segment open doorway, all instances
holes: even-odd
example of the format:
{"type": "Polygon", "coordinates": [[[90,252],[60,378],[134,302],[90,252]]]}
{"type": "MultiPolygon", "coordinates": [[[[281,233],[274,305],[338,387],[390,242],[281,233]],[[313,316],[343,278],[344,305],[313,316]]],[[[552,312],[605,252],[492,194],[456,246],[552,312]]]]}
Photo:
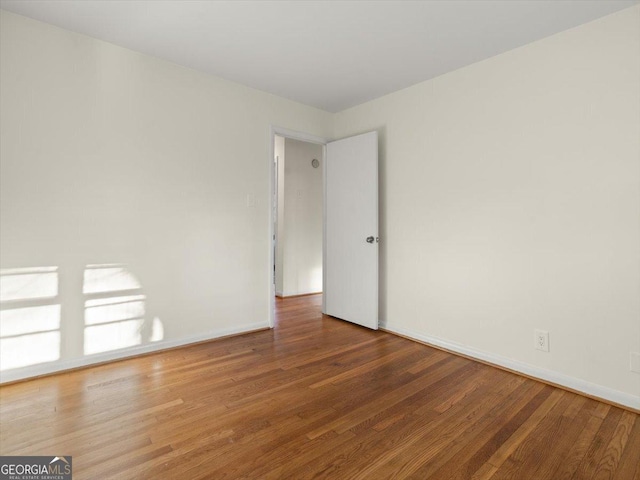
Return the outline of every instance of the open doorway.
{"type": "Polygon", "coordinates": [[[270,189],[273,205],[270,211],[270,248],[268,272],[271,302],[269,325],[275,327],[276,282],[280,287],[277,294],[284,296],[302,295],[316,292],[319,284],[322,292],[322,313],[373,329],[378,329],[378,255],[378,133],[373,131],[329,142],[323,139],[300,133],[272,127],[270,165],[270,189]],[[321,245],[321,256],[306,254],[296,257],[311,267],[300,277],[300,261],[290,264],[299,268],[293,289],[287,289],[287,243],[298,249],[309,244],[321,245]],[[293,205],[288,205],[286,172],[289,164],[312,172],[322,195],[311,196],[309,184],[292,182],[289,186],[294,198],[293,205]],[[299,230],[302,234],[289,237],[287,231],[287,209],[303,225],[308,225],[306,206],[322,212],[317,228],[304,227],[299,230]],[[312,144],[317,149],[305,153],[295,165],[289,155],[304,143],[312,144]],[[278,191],[282,194],[279,204],[284,205],[278,225],[278,191]],[[287,139],[300,141],[293,143],[287,154],[287,139]],[[277,176],[277,170],[284,171],[283,175],[277,176]],[[277,280],[282,271],[282,281],[277,280]],[[317,279],[314,287],[313,278],[317,279]]]}
{"type": "Polygon", "coordinates": [[[278,297],[288,297],[321,293],[323,289],[323,171],[324,166],[323,145],[276,134],[274,138],[274,203],[273,226],[273,272],[274,294],[278,297]]]}

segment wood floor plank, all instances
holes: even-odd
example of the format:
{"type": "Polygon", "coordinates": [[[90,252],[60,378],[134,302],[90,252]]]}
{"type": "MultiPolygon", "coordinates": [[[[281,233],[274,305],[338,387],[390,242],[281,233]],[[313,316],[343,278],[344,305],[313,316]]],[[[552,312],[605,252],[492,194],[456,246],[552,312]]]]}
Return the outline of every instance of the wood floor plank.
{"type": "Polygon", "coordinates": [[[554,478],[561,480],[567,480],[573,478],[574,474],[587,453],[588,450],[595,437],[598,430],[611,407],[605,404],[598,404],[594,411],[584,425],[580,434],[566,454],[562,463],[554,474],[554,478]]]}
{"type": "Polygon", "coordinates": [[[640,416],[636,416],[634,425],[631,430],[629,435],[628,442],[624,450],[619,464],[612,477],[614,480],[633,479],[640,478],[640,416]]]}
{"type": "Polygon", "coordinates": [[[508,440],[505,444],[506,449],[502,456],[490,458],[488,462],[492,467],[498,467],[493,474],[486,476],[480,475],[474,476],[478,478],[496,480],[519,479],[523,474],[527,475],[536,471],[542,461],[544,463],[555,447],[550,441],[540,442],[541,438],[556,438],[563,424],[562,420],[566,412],[575,400],[569,392],[564,392],[551,404],[551,398],[536,411],[508,440]]]}
{"type": "Polygon", "coordinates": [[[320,314],[321,295],[276,300],[276,328],[0,387],[0,455],[73,455],[74,479],[279,479],[434,479],[507,478],[544,480],[593,479],[633,480],[640,476],[640,415],[380,331],[373,331],[320,314]]]}
{"type": "Polygon", "coordinates": [[[407,478],[421,467],[446,449],[450,448],[455,438],[459,437],[464,430],[476,427],[482,420],[483,416],[488,416],[494,403],[494,398],[477,389],[473,394],[469,395],[465,404],[458,403],[443,411],[438,410],[440,399],[435,399],[431,404],[437,406],[430,409],[429,414],[416,419],[419,423],[428,426],[424,433],[414,432],[401,440],[392,444],[394,448],[388,448],[384,454],[377,457],[365,468],[353,473],[353,478],[365,479],[374,475],[384,478],[407,478]]]}
{"type": "Polygon", "coordinates": [[[466,475],[467,471],[474,472],[490,453],[485,450],[484,454],[479,454],[480,450],[486,448],[487,443],[503,425],[516,415],[543,389],[543,385],[525,380],[521,377],[516,377],[500,383],[505,386],[500,389],[493,388],[488,392],[483,392],[488,402],[492,402],[492,408],[476,422],[473,417],[465,416],[469,420],[469,424],[465,430],[442,451],[431,458],[409,477],[413,479],[436,478],[449,478],[458,475],[466,475]]]}
{"type": "Polygon", "coordinates": [[[450,478],[455,479],[474,478],[489,478],[486,472],[499,469],[502,463],[511,453],[518,442],[529,430],[528,420],[542,407],[545,411],[553,406],[559,399],[561,392],[555,391],[550,388],[541,388],[538,393],[534,396],[507,422],[501,423],[500,427],[465,464],[460,467],[450,478]]]}
{"type": "MultiPolygon", "coordinates": [[[[542,436],[538,437],[538,443],[544,446],[545,453],[544,457],[540,458],[538,465],[530,465],[528,468],[532,471],[536,478],[543,479],[553,480],[564,462],[569,451],[597,406],[597,402],[584,397],[576,396],[577,401],[573,401],[569,407],[556,421],[555,429],[557,433],[551,442],[548,441],[548,437],[542,436]]],[[[530,461],[536,461],[533,455],[530,461]]]]}
{"type": "Polygon", "coordinates": [[[603,480],[612,478],[613,474],[617,468],[629,437],[632,428],[636,421],[636,416],[630,412],[623,412],[620,420],[606,449],[591,478],[595,480],[603,480]]]}
{"type": "Polygon", "coordinates": [[[593,439],[588,450],[582,460],[572,478],[576,479],[591,478],[596,472],[597,468],[600,463],[608,445],[614,435],[616,427],[622,416],[623,410],[616,408],[611,408],[593,439]]]}

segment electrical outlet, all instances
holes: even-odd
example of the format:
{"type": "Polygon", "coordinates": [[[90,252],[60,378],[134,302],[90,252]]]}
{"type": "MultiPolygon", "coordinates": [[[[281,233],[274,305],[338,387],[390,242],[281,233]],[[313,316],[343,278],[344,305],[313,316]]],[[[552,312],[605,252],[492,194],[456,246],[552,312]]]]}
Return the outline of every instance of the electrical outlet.
{"type": "Polygon", "coordinates": [[[538,350],[546,352],[549,352],[549,332],[542,330],[534,330],[534,347],[538,350]]]}
{"type": "Polygon", "coordinates": [[[630,369],[631,371],[636,373],[640,373],[640,353],[636,352],[630,352],[630,369]]]}

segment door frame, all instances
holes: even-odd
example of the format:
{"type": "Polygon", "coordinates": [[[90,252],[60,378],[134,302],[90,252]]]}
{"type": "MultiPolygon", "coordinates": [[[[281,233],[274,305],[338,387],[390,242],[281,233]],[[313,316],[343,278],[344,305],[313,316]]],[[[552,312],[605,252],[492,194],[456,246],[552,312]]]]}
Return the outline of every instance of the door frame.
{"type": "MultiPolygon", "coordinates": [[[[276,233],[274,230],[274,209],[276,201],[274,197],[278,194],[275,190],[275,176],[277,172],[275,168],[275,135],[287,138],[315,144],[322,145],[323,185],[323,238],[322,242],[323,248],[323,291],[326,278],[325,277],[325,227],[326,219],[325,215],[326,189],[326,145],[330,140],[325,138],[273,125],[270,126],[269,161],[269,207],[268,211],[269,223],[269,240],[268,244],[269,254],[269,264],[267,270],[269,301],[269,310],[268,314],[269,324],[269,328],[274,328],[275,300],[275,287],[273,271],[275,262],[273,238],[276,233]]],[[[322,309],[324,312],[324,296],[323,301],[322,309]]]]}

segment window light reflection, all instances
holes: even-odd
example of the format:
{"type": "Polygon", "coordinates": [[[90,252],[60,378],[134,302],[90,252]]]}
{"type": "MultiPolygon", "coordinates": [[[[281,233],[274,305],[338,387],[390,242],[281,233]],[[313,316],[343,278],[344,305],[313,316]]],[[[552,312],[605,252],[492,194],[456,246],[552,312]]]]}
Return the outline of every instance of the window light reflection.
{"type": "Polygon", "coordinates": [[[141,285],[137,278],[127,269],[125,265],[117,264],[104,264],[100,265],[87,265],[84,272],[83,293],[88,294],[141,289],[141,285]]]}
{"type": "Polygon", "coordinates": [[[0,370],[2,371],[54,361],[60,359],[60,339],[61,305],[57,303],[58,289],[58,267],[27,267],[27,268],[0,269],[0,370]]]}

